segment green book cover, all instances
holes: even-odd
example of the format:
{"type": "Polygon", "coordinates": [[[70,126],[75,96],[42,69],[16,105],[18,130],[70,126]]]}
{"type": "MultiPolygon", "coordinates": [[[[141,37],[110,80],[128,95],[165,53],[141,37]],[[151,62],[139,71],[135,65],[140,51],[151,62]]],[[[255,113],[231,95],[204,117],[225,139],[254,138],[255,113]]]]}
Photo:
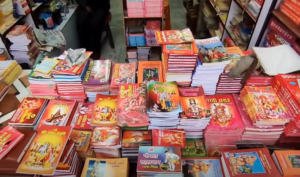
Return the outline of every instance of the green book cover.
{"type": "Polygon", "coordinates": [[[183,158],[198,157],[205,157],[207,156],[203,141],[202,139],[196,138],[195,139],[187,138],[186,141],[186,146],[182,151],[182,156],[183,158]]]}

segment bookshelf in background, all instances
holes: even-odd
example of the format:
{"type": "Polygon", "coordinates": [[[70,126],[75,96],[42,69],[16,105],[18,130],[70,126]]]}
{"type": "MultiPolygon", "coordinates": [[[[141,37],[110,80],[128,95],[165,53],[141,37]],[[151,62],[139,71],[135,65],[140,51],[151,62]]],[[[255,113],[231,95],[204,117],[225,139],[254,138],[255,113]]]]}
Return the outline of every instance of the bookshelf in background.
{"type": "Polygon", "coordinates": [[[123,26],[124,34],[126,42],[125,42],[127,54],[127,62],[148,61],[154,61],[161,60],[161,55],[162,51],[161,47],[156,42],[154,31],[157,30],[162,30],[163,24],[163,15],[164,17],[163,8],[163,0],[147,0],[135,2],[130,1],[126,0],[122,0],[123,9],[123,26]]]}

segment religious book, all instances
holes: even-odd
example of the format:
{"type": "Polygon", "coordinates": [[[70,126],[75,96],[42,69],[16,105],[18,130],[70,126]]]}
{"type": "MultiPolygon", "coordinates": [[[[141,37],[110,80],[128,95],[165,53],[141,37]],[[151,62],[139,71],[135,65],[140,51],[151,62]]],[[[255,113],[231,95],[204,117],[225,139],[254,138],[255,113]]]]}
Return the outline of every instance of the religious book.
{"type": "Polygon", "coordinates": [[[97,94],[96,99],[94,105],[93,116],[91,120],[91,126],[110,126],[117,125],[117,120],[116,122],[117,114],[117,95],[105,95],[97,94]]]}
{"type": "Polygon", "coordinates": [[[185,146],[182,150],[182,158],[192,158],[205,157],[207,156],[206,151],[203,140],[199,138],[186,138],[185,141],[186,141],[185,146]]]}
{"type": "Polygon", "coordinates": [[[103,146],[102,147],[108,146],[106,147],[113,146],[120,146],[121,131],[120,127],[116,126],[111,126],[109,127],[96,127],[93,129],[92,136],[90,143],[91,147],[95,148],[103,146]]]}
{"type": "Polygon", "coordinates": [[[70,139],[72,139],[75,145],[77,151],[80,152],[86,152],[89,147],[91,136],[92,132],[90,131],[73,130],[72,131],[70,137],[70,139]]]}
{"type": "Polygon", "coordinates": [[[191,158],[183,160],[183,172],[184,176],[197,177],[225,177],[225,176],[222,165],[221,160],[219,157],[202,157],[200,158],[191,158]]]}
{"type": "Polygon", "coordinates": [[[192,33],[189,28],[185,28],[187,29],[179,30],[171,30],[155,31],[156,40],[158,44],[175,44],[186,43],[190,43],[194,41],[194,38],[192,33]]]}
{"type": "Polygon", "coordinates": [[[148,82],[152,80],[155,81],[163,82],[162,63],[161,61],[139,61],[138,64],[138,83],[143,83],[143,82],[147,84],[148,82]]]}
{"type": "Polygon", "coordinates": [[[79,103],[77,107],[77,109],[73,117],[73,119],[71,125],[74,128],[72,129],[81,130],[91,130],[91,121],[93,114],[94,107],[94,103],[87,103],[83,102],[85,103],[79,103]]]}
{"type": "Polygon", "coordinates": [[[84,80],[83,80],[82,84],[87,85],[92,85],[107,84],[109,83],[110,77],[111,72],[112,62],[111,60],[90,60],[89,64],[88,69],[85,74],[84,80]]]}
{"type": "Polygon", "coordinates": [[[139,127],[148,126],[149,124],[149,117],[147,113],[146,89],[146,86],[142,83],[138,84],[126,84],[120,85],[119,90],[117,105],[117,121],[119,126],[124,127],[139,127]]]}
{"type": "Polygon", "coordinates": [[[1,130],[0,131],[0,160],[14,147],[23,139],[24,135],[14,128],[11,126],[9,125],[7,126],[1,130]]]}
{"type": "Polygon", "coordinates": [[[36,128],[36,130],[38,130],[39,131],[41,126],[43,125],[47,125],[64,126],[67,124],[69,117],[71,114],[75,106],[76,102],[77,101],[71,100],[55,99],[51,99],[48,104],[44,111],[43,115],[42,115],[36,128]]]}
{"type": "Polygon", "coordinates": [[[152,131],[152,145],[155,146],[171,146],[183,148],[186,146],[185,141],[185,131],[183,130],[177,129],[171,130],[173,129],[168,130],[154,129],[152,131]]]}
{"type": "Polygon", "coordinates": [[[112,71],[111,83],[111,87],[114,88],[118,88],[120,84],[131,84],[136,82],[136,63],[114,63],[112,71]]]}
{"type": "Polygon", "coordinates": [[[144,146],[140,146],[139,148],[137,166],[137,173],[182,173],[181,154],[181,149],[178,147],[170,147],[144,146]]]}
{"type": "Polygon", "coordinates": [[[16,172],[17,173],[32,174],[49,175],[53,174],[60,159],[65,147],[67,143],[73,127],[67,126],[64,127],[60,126],[56,126],[42,125],[39,130],[31,145],[24,156],[16,172]]]}
{"type": "Polygon", "coordinates": [[[285,177],[294,176],[296,176],[300,174],[300,151],[298,150],[275,150],[272,155],[272,157],[275,163],[281,174],[282,175],[285,177]]]}
{"type": "MultiPolygon", "coordinates": [[[[192,56],[196,54],[198,54],[198,49],[195,42],[191,42],[193,43],[176,44],[169,44],[163,45],[163,52],[168,54],[172,56],[173,57],[180,55],[180,57],[184,58],[184,57],[188,56],[192,56]]],[[[183,58],[182,60],[184,60],[183,58]]]]}
{"type": "Polygon", "coordinates": [[[28,98],[24,98],[19,107],[15,112],[14,114],[8,123],[11,125],[16,126],[34,126],[37,121],[45,108],[48,102],[48,100],[43,98],[36,98],[26,97],[28,98]]]}
{"type": "Polygon", "coordinates": [[[140,146],[150,146],[152,141],[151,135],[151,131],[137,131],[131,130],[133,131],[124,131],[122,138],[122,148],[138,148],[140,146]]]}
{"type": "Polygon", "coordinates": [[[92,158],[87,158],[85,161],[85,163],[82,172],[81,177],[94,177],[98,176],[109,177],[117,177],[128,176],[129,172],[129,163],[127,159],[128,158],[118,158],[110,159],[92,158]]]}
{"type": "Polygon", "coordinates": [[[209,109],[206,102],[205,94],[203,89],[204,88],[200,86],[198,87],[181,87],[179,88],[180,102],[182,107],[182,111],[180,115],[181,118],[191,118],[204,119],[208,119],[210,118],[209,109]]]}
{"type": "Polygon", "coordinates": [[[75,144],[73,140],[69,140],[67,143],[62,155],[62,157],[61,157],[59,162],[66,163],[66,160],[67,162],[69,156],[71,153],[74,148],[75,150],[75,144]]]}

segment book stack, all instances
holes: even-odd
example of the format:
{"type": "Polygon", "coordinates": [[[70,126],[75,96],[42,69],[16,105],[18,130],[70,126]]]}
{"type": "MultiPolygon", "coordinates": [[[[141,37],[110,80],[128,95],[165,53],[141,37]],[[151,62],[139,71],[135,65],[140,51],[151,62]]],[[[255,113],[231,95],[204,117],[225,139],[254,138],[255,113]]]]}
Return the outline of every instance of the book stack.
{"type": "Polygon", "coordinates": [[[14,58],[18,63],[26,63],[30,65],[28,66],[33,66],[38,53],[39,44],[36,41],[33,34],[32,27],[29,25],[17,25],[5,36],[13,43],[10,47],[10,51],[14,58]]]}
{"type": "Polygon", "coordinates": [[[127,49],[127,54],[128,62],[131,63],[137,63],[137,49],[135,48],[133,49],[127,49]]]}
{"type": "Polygon", "coordinates": [[[164,78],[166,82],[176,81],[179,85],[184,86],[190,86],[191,82],[191,77],[195,67],[198,56],[198,51],[196,45],[195,45],[193,36],[190,29],[186,28],[188,29],[178,30],[156,31],[155,33],[158,44],[163,44],[163,53],[162,57],[164,73],[164,78]],[[177,36],[175,40],[173,36],[177,36]]]}
{"type": "Polygon", "coordinates": [[[79,129],[73,129],[70,136],[70,139],[73,141],[76,152],[81,153],[85,153],[87,152],[89,148],[90,142],[92,131],[90,130],[84,130],[80,127],[79,129]]]}
{"type": "Polygon", "coordinates": [[[161,22],[159,21],[147,21],[145,26],[144,29],[146,36],[146,45],[149,46],[158,46],[155,35],[155,31],[160,31],[161,27],[161,22]]]}
{"type": "Polygon", "coordinates": [[[145,34],[143,28],[144,27],[129,27],[128,30],[128,38],[129,46],[146,46],[145,34]]]}
{"type": "Polygon", "coordinates": [[[230,63],[230,58],[226,52],[226,51],[223,45],[218,37],[214,37],[206,39],[196,40],[195,40],[200,56],[200,60],[197,60],[197,66],[193,74],[192,79],[192,86],[198,86],[202,85],[204,89],[205,93],[205,95],[214,95],[216,92],[217,88],[217,84],[219,80],[220,76],[223,72],[228,63],[230,63]]]}
{"type": "Polygon", "coordinates": [[[285,127],[282,125],[280,125],[258,126],[254,125],[247,111],[245,106],[240,97],[239,94],[233,94],[234,99],[240,115],[245,127],[245,129],[242,135],[242,140],[259,141],[263,143],[265,145],[275,145],[278,140],[283,132],[285,127]]]}
{"type": "Polygon", "coordinates": [[[182,111],[180,114],[180,122],[178,126],[176,127],[179,129],[184,129],[187,138],[203,138],[203,132],[206,127],[209,123],[211,118],[210,112],[207,106],[206,99],[204,93],[204,91],[202,87],[180,87],[179,89],[180,101],[182,107],[182,111]]]}
{"type": "Polygon", "coordinates": [[[112,70],[112,74],[110,88],[110,94],[112,94],[117,95],[119,90],[119,85],[124,84],[132,84],[136,82],[136,63],[114,63],[113,66],[112,70]]]}
{"type": "Polygon", "coordinates": [[[241,136],[244,130],[244,126],[236,106],[235,100],[231,94],[225,94],[223,95],[213,95],[215,96],[206,95],[207,105],[210,110],[211,120],[204,132],[204,136],[206,148],[209,156],[215,155],[219,154],[220,150],[236,149],[235,142],[241,140],[241,136]]]}
{"type": "Polygon", "coordinates": [[[298,74],[280,74],[276,76],[275,75],[275,79],[273,83],[273,87],[278,96],[282,102],[284,104],[287,111],[286,115],[288,115],[293,119],[287,124],[286,124],[284,132],[285,136],[290,137],[300,137],[300,136],[299,111],[300,106],[299,95],[300,91],[299,84],[300,86],[299,81],[300,75],[298,74]]]}
{"type": "Polygon", "coordinates": [[[283,177],[294,176],[298,176],[296,175],[300,174],[299,168],[299,164],[298,164],[300,152],[299,150],[275,150],[272,155],[272,157],[279,171],[283,177]]]}
{"type": "Polygon", "coordinates": [[[281,175],[274,163],[267,148],[255,148],[253,149],[244,149],[236,150],[222,151],[222,155],[221,160],[225,174],[228,174],[225,176],[238,176],[242,174],[246,174],[249,176],[253,176],[274,177],[281,177],[281,175]]]}
{"type": "Polygon", "coordinates": [[[145,0],[145,5],[144,3],[145,8],[145,12],[144,16],[147,17],[162,17],[163,15],[163,0],[145,0]]]}
{"type": "Polygon", "coordinates": [[[224,72],[220,75],[219,81],[217,84],[217,88],[216,92],[217,94],[234,93],[239,93],[242,88],[241,79],[240,77],[234,79],[229,77],[230,69],[237,65],[241,58],[241,57],[245,55],[243,53],[239,47],[227,47],[226,49],[225,47],[227,54],[228,54],[230,59],[230,63],[224,68],[224,72]]]}
{"type": "Polygon", "coordinates": [[[280,4],[278,8],[279,8],[279,10],[293,22],[297,25],[300,25],[300,20],[299,16],[300,14],[299,10],[300,8],[300,3],[298,1],[294,0],[286,0],[284,1],[280,4]]]}
{"type": "Polygon", "coordinates": [[[110,60],[90,60],[89,63],[88,68],[85,74],[84,79],[82,83],[84,90],[87,95],[89,102],[95,102],[96,96],[97,94],[101,94],[108,95],[109,93],[110,78],[112,65],[112,61],[110,60]]]}
{"type": "Polygon", "coordinates": [[[127,13],[128,17],[144,17],[145,11],[145,7],[144,0],[140,1],[132,0],[128,0],[126,1],[127,13]]]}
{"type": "Polygon", "coordinates": [[[151,47],[137,47],[137,51],[138,61],[148,61],[149,57],[149,55],[151,47]]]}
{"type": "Polygon", "coordinates": [[[140,146],[139,149],[137,165],[137,172],[138,176],[147,176],[147,174],[153,176],[159,176],[164,175],[162,176],[182,177],[182,173],[181,154],[181,149],[178,147],[168,147],[146,146],[140,146]]]}
{"type": "Polygon", "coordinates": [[[14,128],[12,126],[8,125],[0,131],[1,145],[0,160],[14,147],[24,138],[24,134],[23,134],[14,128]]]}
{"type": "Polygon", "coordinates": [[[253,73],[247,80],[245,85],[250,86],[257,86],[255,87],[264,86],[271,86],[274,82],[274,77],[270,76],[266,76],[265,74],[263,75],[255,75],[255,73],[253,73]]]}
{"type": "Polygon", "coordinates": [[[224,173],[221,160],[219,157],[192,157],[185,159],[184,157],[183,160],[183,172],[184,176],[187,176],[191,174],[199,176],[203,174],[203,173],[208,176],[212,176],[221,177],[225,176],[224,173]],[[204,171],[199,171],[195,170],[195,171],[189,169],[193,169],[198,166],[196,165],[200,165],[205,168],[200,169],[204,171]]]}
{"type": "Polygon", "coordinates": [[[123,132],[122,141],[122,145],[121,143],[122,149],[122,157],[127,158],[128,158],[129,161],[136,162],[138,158],[138,153],[140,145],[141,146],[151,146],[152,139],[151,136],[151,131],[138,131],[132,130],[134,131],[125,131],[123,132]]]}
{"type": "Polygon", "coordinates": [[[181,111],[181,107],[179,97],[178,87],[176,82],[164,82],[150,81],[147,86],[148,104],[148,114],[150,119],[150,123],[148,129],[176,129],[179,122],[179,117],[178,119],[179,114],[181,111]]]}
{"type": "Polygon", "coordinates": [[[91,148],[93,148],[96,157],[105,158],[115,158],[120,157],[120,150],[119,152],[121,145],[121,131],[120,127],[116,126],[112,126],[108,127],[103,126],[101,127],[97,127],[93,129],[92,137],[90,143],[91,148]]]}

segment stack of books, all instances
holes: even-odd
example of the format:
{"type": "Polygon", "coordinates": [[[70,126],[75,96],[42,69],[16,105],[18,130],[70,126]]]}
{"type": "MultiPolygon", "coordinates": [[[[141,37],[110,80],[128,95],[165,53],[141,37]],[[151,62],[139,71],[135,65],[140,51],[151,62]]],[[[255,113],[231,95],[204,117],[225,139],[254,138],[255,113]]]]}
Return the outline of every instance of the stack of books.
{"type": "Polygon", "coordinates": [[[255,75],[255,73],[252,73],[252,75],[247,80],[245,85],[250,86],[269,86],[273,84],[274,82],[274,77],[270,76],[262,75],[258,74],[260,75],[255,75]]]}
{"type": "Polygon", "coordinates": [[[179,97],[178,87],[176,82],[164,82],[150,81],[147,86],[148,104],[148,114],[150,119],[150,123],[148,129],[176,129],[179,122],[179,114],[181,111],[181,106],[180,102],[179,97]]]}
{"type": "Polygon", "coordinates": [[[167,147],[147,146],[140,146],[139,149],[137,165],[137,170],[138,176],[147,176],[147,174],[153,176],[159,176],[163,175],[164,176],[181,177],[183,176],[182,172],[181,155],[181,149],[178,147],[167,147]]]}
{"type": "Polygon", "coordinates": [[[198,86],[202,85],[204,89],[206,95],[214,95],[216,92],[217,88],[217,84],[219,80],[220,75],[223,73],[224,69],[230,61],[230,58],[226,52],[226,51],[222,43],[218,37],[214,37],[206,39],[196,40],[195,41],[200,54],[200,60],[197,60],[197,66],[193,74],[192,79],[192,86],[198,86]]]}
{"type": "Polygon", "coordinates": [[[146,46],[145,34],[143,28],[144,27],[128,27],[128,38],[129,46],[146,46]]]}
{"type": "Polygon", "coordinates": [[[146,36],[146,45],[149,46],[158,46],[155,35],[155,31],[160,31],[161,27],[161,22],[159,21],[147,21],[145,26],[144,29],[146,36]]]}
{"type": "Polygon", "coordinates": [[[300,173],[299,166],[299,162],[298,164],[300,152],[299,150],[275,150],[272,155],[272,157],[276,165],[279,170],[280,174],[284,177],[292,176],[296,176],[300,173]]]}
{"type": "Polygon", "coordinates": [[[151,47],[137,47],[137,57],[138,61],[148,61],[149,57],[149,55],[151,47]]]}
{"type": "Polygon", "coordinates": [[[207,125],[209,124],[211,117],[210,111],[207,105],[206,100],[204,93],[204,91],[202,87],[180,87],[179,89],[180,101],[182,107],[182,111],[180,114],[180,122],[178,126],[176,127],[179,129],[184,129],[187,138],[203,138],[203,132],[207,125]]]}
{"type": "Polygon", "coordinates": [[[127,158],[131,162],[136,162],[138,158],[138,153],[140,145],[141,146],[151,146],[152,139],[151,136],[151,131],[137,131],[134,130],[130,131],[125,131],[123,132],[122,141],[122,147],[121,151],[122,153],[122,157],[127,158]]]}
{"type": "Polygon", "coordinates": [[[87,95],[89,102],[95,102],[96,96],[97,94],[101,94],[108,95],[109,93],[110,78],[112,65],[112,61],[110,60],[91,60],[90,59],[88,68],[85,74],[84,79],[82,83],[83,84],[84,90],[87,95]]]}
{"type": "Polygon", "coordinates": [[[206,95],[207,104],[210,109],[211,120],[204,132],[205,143],[209,157],[214,154],[220,152],[220,150],[231,149],[236,149],[235,142],[241,140],[241,136],[244,130],[244,125],[242,121],[236,106],[235,100],[231,94],[222,95],[213,95],[215,96],[206,95]]]}
{"type": "Polygon", "coordinates": [[[275,145],[275,144],[278,140],[283,132],[285,127],[283,125],[263,126],[258,126],[254,125],[250,117],[249,116],[245,106],[240,97],[238,94],[233,94],[239,113],[243,122],[245,126],[245,129],[242,136],[242,140],[246,140],[259,141],[263,143],[265,145],[275,145]]]}
{"type": "Polygon", "coordinates": [[[127,54],[128,62],[131,63],[136,63],[137,65],[137,49],[135,48],[133,49],[127,49],[127,54]]]}
{"type": "Polygon", "coordinates": [[[115,158],[120,157],[121,139],[121,131],[120,127],[116,126],[112,126],[108,127],[103,126],[101,127],[97,127],[93,129],[92,137],[90,143],[91,148],[94,150],[96,157],[105,158],[115,158]]]}
{"type": "Polygon", "coordinates": [[[33,66],[39,50],[38,51],[39,46],[38,42],[35,39],[32,29],[30,25],[17,25],[7,34],[7,38],[13,43],[10,47],[11,54],[13,55],[14,59],[15,60],[19,63],[26,63],[30,65],[28,66],[33,66]]]}
{"type": "Polygon", "coordinates": [[[127,8],[127,13],[128,17],[144,17],[145,11],[145,7],[144,0],[140,1],[132,0],[127,0],[126,4],[127,8]]]}
{"type": "Polygon", "coordinates": [[[288,1],[284,1],[280,4],[279,9],[279,10],[293,22],[297,25],[300,25],[300,17],[299,19],[300,12],[299,14],[300,5],[298,1],[292,0],[286,0],[288,1]]]}
{"type": "Polygon", "coordinates": [[[14,147],[24,138],[24,134],[23,134],[17,130],[13,127],[9,125],[8,125],[0,131],[1,137],[1,145],[0,160],[7,154],[8,154],[10,150],[14,147]]]}
{"type": "Polygon", "coordinates": [[[110,94],[112,94],[117,95],[119,90],[119,85],[124,84],[132,84],[136,82],[136,67],[137,67],[136,63],[114,63],[113,66],[112,70],[112,74],[110,88],[110,94]]]}
{"type": "Polygon", "coordinates": [[[144,16],[147,17],[162,17],[163,15],[163,0],[143,0],[145,1],[144,5],[145,9],[145,13],[144,16]]]}

